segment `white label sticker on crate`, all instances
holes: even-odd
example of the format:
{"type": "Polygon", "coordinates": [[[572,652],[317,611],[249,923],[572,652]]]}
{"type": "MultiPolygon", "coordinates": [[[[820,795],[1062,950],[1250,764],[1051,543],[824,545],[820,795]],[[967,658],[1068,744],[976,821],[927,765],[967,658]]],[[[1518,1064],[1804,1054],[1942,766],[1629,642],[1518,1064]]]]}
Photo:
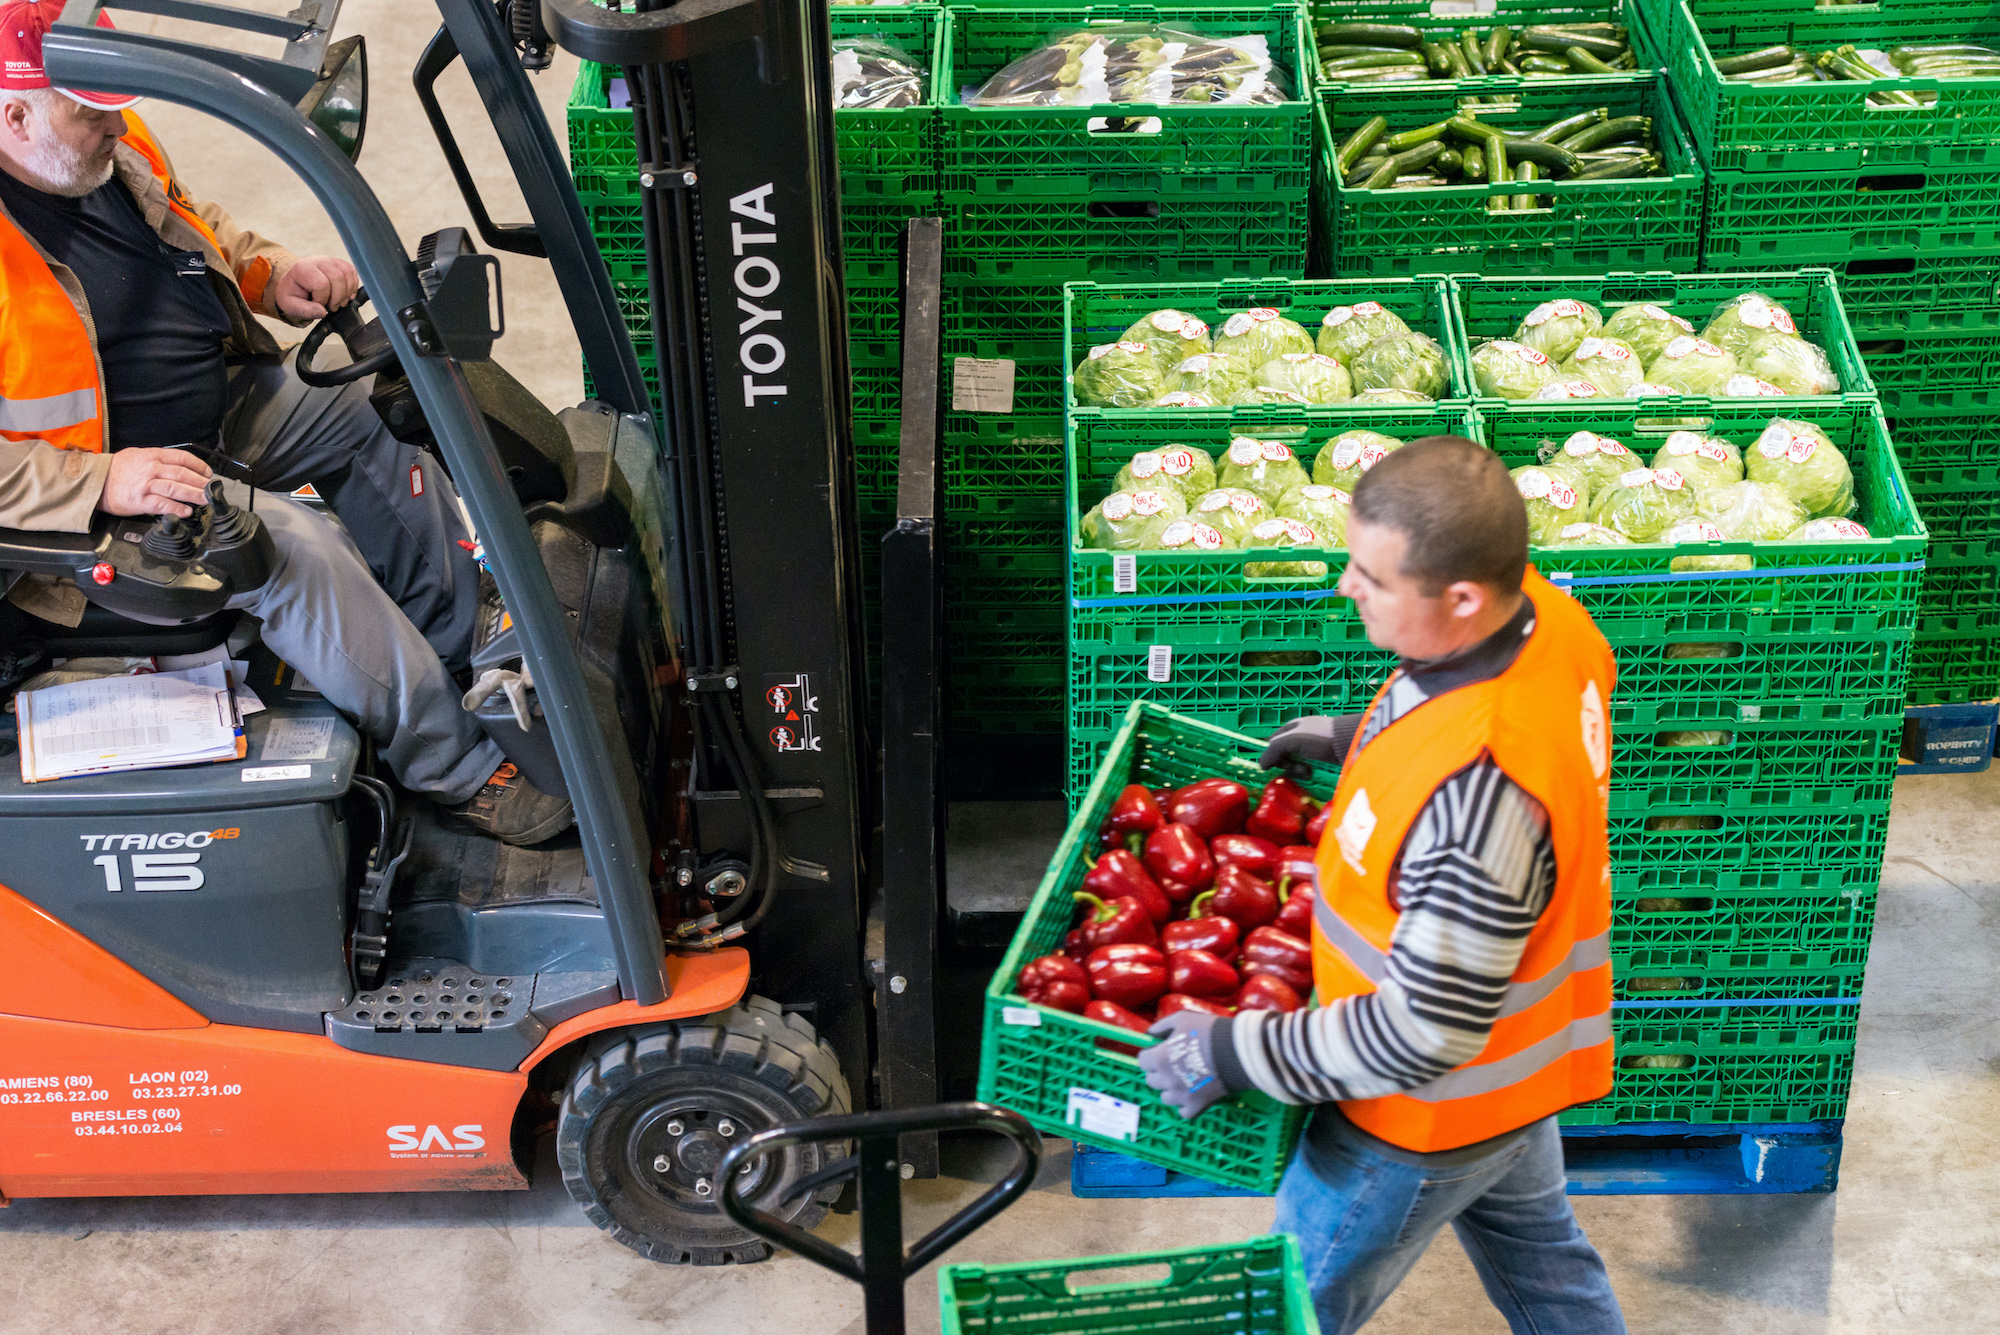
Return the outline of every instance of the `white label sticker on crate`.
{"type": "Polygon", "coordinates": [[[1740,705],[1739,710],[1739,717],[1741,721],[1758,721],[1761,717],[1761,706],[1755,705],[1740,705]]]}
{"type": "Polygon", "coordinates": [[[1429,11],[1433,17],[1458,17],[1472,15],[1485,15],[1494,13],[1497,8],[1497,0],[1433,0],[1429,11]]]}
{"type": "Polygon", "coordinates": [[[1010,1026],[1040,1027],[1041,1022],[1039,1012],[1031,1007],[1003,1006],[1002,1017],[1004,1023],[1010,1026]]]}
{"type": "Polygon", "coordinates": [[[1072,1087],[1068,1092],[1065,1122],[1086,1132],[1110,1138],[1130,1141],[1136,1139],[1141,1110],[1139,1105],[1088,1089],[1072,1087]]]}
{"type": "Polygon", "coordinates": [[[989,359],[957,356],[953,361],[952,410],[959,412],[994,413],[1012,413],[1016,362],[1010,359],[989,359]]]}
{"type": "Polygon", "coordinates": [[[1123,594],[1136,592],[1137,584],[1137,574],[1136,557],[1133,553],[1113,554],[1113,588],[1115,593],[1123,594]]]}
{"type": "Polygon", "coordinates": [[[1165,644],[1156,644],[1149,647],[1147,661],[1147,679],[1152,682],[1163,683],[1172,680],[1172,646],[1165,644]]]}

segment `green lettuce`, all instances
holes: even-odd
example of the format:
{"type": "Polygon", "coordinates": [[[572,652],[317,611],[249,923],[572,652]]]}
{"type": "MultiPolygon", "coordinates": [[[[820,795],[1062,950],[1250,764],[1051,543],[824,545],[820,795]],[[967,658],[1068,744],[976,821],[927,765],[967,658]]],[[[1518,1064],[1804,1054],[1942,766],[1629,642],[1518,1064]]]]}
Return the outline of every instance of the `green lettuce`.
{"type": "Polygon", "coordinates": [[[1694,334],[1694,328],[1689,321],[1655,304],[1645,303],[1622,307],[1615,311],[1604,326],[1603,335],[1621,340],[1635,352],[1643,363],[1651,363],[1675,338],[1694,334]]]}
{"type": "Polygon", "coordinates": [[[1537,350],[1556,363],[1567,359],[1585,339],[1599,332],[1605,323],[1597,307],[1571,298],[1542,302],[1522,320],[1513,335],[1514,341],[1537,350]]]}
{"type": "Polygon", "coordinates": [[[1217,474],[1214,459],[1200,447],[1176,444],[1163,450],[1138,452],[1119,472],[1114,483],[1115,490],[1130,491],[1148,487],[1173,491],[1188,504],[1215,487],[1217,474]]]}
{"type": "Polygon", "coordinates": [[[1312,477],[1314,483],[1335,488],[1351,496],[1362,475],[1391,451],[1401,448],[1405,441],[1369,430],[1356,428],[1342,433],[1327,441],[1315,456],[1312,477]]]}
{"type": "Polygon", "coordinates": [[[1147,489],[1135,491],[1117,490],[1090,510],[1081,520],[1080,535],[1084,546],[1107,551],[1132,551],[1152,547],[1166,528],[1186,514],[1186,506],[1179,494],[1169,489],[1147,489]]]}
{"type": "Polygon", "coordinates": [[[1197,520],[1183,518],[1173,522],[1161,531],[1153,545],[1154,550],[1188,553],[1205,553],[1234,548],[1236,544],[1219,530],[1197,520]]]}
{"type": "Polygon", "coordinates": [[[1308,484],[1311,480],[1288,446],[1279,441],[1237,437],[1232,441],[1219,470],[1219,485],[1251,491],[1274,509],[1284,493],[1293,487],[1308,484]]]}
{"type": "Polygon", "coordinates": [[[1552,546],[1605,546],[1632,545],[1632,540],[1616,530],[1594,523],[1586,521],[1564,526],[1552,546]]]}
{"type": "Polygon", "coordinates": [[[1485,396],[1512,399],[1528,399],[1557,377],[1556,365],[1546,354],[1517,342],[1508,340],[1493,340],[1478,346],[1471,355],[1477,393],[1485,396]]]}
{"type": "Polygon", "coordinates": [[[1345,401],[1353,396],[1353,381],[1348,369],[1332,357],[1317,353],[1288,353],[1258,367],[1255,373],[1256,384],[1259,389],[1295,393],[1309,404],[1317,405],[1345,401]]]}
{"type": "Polygon", "coordinates": [[[1356,356],[1379,339],[1412,332],[1401,317],[1377,302],[1363,301],[1352,305],[1335,307],[1323,319],[1317,341],[1317,350],[1350,366],[1356,356]]]}
{"type": "Polygon", "coordinates": [[[1599,500],[1623,474],[1644,466],[1620,441],[1589,431],[1579,431],[1571,434],[1556,451],[1550,452],[1551,462],[1560,462],[1574,480],[1585,487],[1589,505],[1594,508],[1599,500]]]}
{"type": "Polygon", "coordinates": [[[1214,336],[1214,351],[1241,358],[1250,366],[1256,367],[1290,352],[1310,353],[1316,350],[1313,338],[1303,327],[1272,308],[1254,308],[1231,315],[1214,336]]]}
{"type": "Polygon", "coordinates": [[[1723,397],[1726,383],[1737,371],[1737,364],[1730,353],[1706,340],[1684,336],[1669,343],[1648,367],[1646,379],[1679,394],[1723,397]]]}
{"type": "Polygon", "coordinates": [[[1622,475],[1599,498],[1592,518],[1594,522],[1615,530],[1638,543],[1654,542],[1677,523],[1692,516],[1695,504],[1695,493],[1672,469],[1655,470],[1638,467],[1622,475]]]}
{"type": "Polygon", "coordinates": [[[1217,404],[1226,403],[1240,392],[1249,388],[1254,379],[1254,369],[1238,358],[1224,354],[1202,353],[1183,360],[1175,369],[1181,391],[1204,395],[1217,404]]]}
{"type": "Polygon", "coordinates": [[[1238,488],[1216,488],[1199,497],[1190,508],[1193,517],[1224,534],[1236,546],[1248,545],[1246,540],[1253,529],[1274,516],[1273,509],[1257,494],[1238,488]]]}
{"type": "Polygon", "coordinates": [[[1566,376],[1580,378],[1593,384],[1602,395],[1614,398],[1626,397],[1633,386],[1644,380],[1644,364],[1634,348],[1617,338],[1592,336],[1584,339],[1559,368],[1566,376]]]}
{"type": "Polygon", "coordinates": [[[1296,520],[1311,526],[1319,536],[1319,545],[1325,547],[1344,547],[1352,495],[1338,488],[1315,483],[1293,488],[1282,496],[1277,510],[1280,518],[1296,520]]]}
{"type": "Polygon", "coordinates": [[[1773,330],[1760,332],[1746,339],[1736,354],[1744,371],[1776,386],[1787,395],[1828,395],[1840,392],[1840,382],[1823,349],[1800,338],[1773,330]]]}
{"type": "Polygon", "coordinates": [[[1742,481],[1745,474],[1741,450],[1729,440],[1693,430],[1679,430],[1670,434],[1655,455],[1651,463],[1653,468],[1670,467],[1680,472],[1701,493],[1742,481]]]}
{"type": "MultiPolygon", "coordinates": [[[[1751,569],[1754,563],[1750,556],[1743,554],[1681,555],[1670,560],[1669,567],[1671,572],[1713,572],[1751,569]]],[[[1725,540],[1729,536],[1714,524],[1700,519],[1688,519],[1677,523],[1662,536],[1661,541],[1674,545],[1725,540]]]]}
{"type": "Polygon", "coordinates": [[[1211,346],[1209,325],[1197,318],[1175,309],[1161,309],[1134,323],[1121,337],[1120,342],[1139,342],[1150,348],[1163,371],[1176,367],[1192,356],[1209,352],[1211,346]]]}
{"type": "Polygon", "coordinates": [[[1161,396],[1179,389],[1177,375],[1170,369],[1162,367],[1149,347],[1143,343],[1120,342],[1095,346],[1075,369],[1072,381],[1077,402],[1082,406],[1124,408],[1146,407],[1161,396]]]}
{"type": "Polygon", "coordinates": [[[1872,536],[1866,527],[1855,521],[1843,518],[1812,519],[1783,540],[1790,542],[1818,542],[1866,540],[1872,536]]]}
{"type": "Polygon", "coordinates": [[[1826,433],[1814,424],[1775,417],[1745,456],[1747,479],[1771,485],[1785,492],[1803,508],[1809,518],[1845,518],[1856,509],[1852,472],[1848,461],[1826,433]]]}
{"type": "Polygon", "coordinates": [[[1738,356],[1752,339],[1771,331],[1787,335],[1799,335],[1798,327],[1790,312],[1774,299],[1761,292],[1746,292],[1720,304],[1703,331],[1704,339],[1738,356]]]}
{"type": "Polygon", "coordinates": [[[1807,521],[1807,514],[1788,493],[1775,486],[1747,479],[1700,493],[1696,512],[1728,539],[1754,541],[1780,541],[1807,521]]]}
{"type": "Polygon", "coordinates": [[[1515,467],[1511,472],[1527,513],[1530,545],[1553,546],[1566,526],[1587,519],[1588,491],[1559,464],[1515,467]]]}
{"type": "MultiPolygon", "coordinates": [[[[1337,545],[1325,539],[1313,525],[1292,518],[1272,518],[1255,527],[1248,541],[1242,544],[1246,548],[1280,548],[1291,547],[1324,548],[1337,545]]],[[[1244,573],[1248,578],[1321,578],[1327,573],[1326,564],[1319,562],[1246,563],[1244,573]]]]}
{"type": "Polygon", "coordinates": [[[1400,390],[1421,394],[1433,399],[1443,394],[1449,382],[1443,349],[1436,341],[1421,333],[1406,332],[1378,339],[1354,357],[1351,363],[1355,388],[1359,390],[1400,390]]]}

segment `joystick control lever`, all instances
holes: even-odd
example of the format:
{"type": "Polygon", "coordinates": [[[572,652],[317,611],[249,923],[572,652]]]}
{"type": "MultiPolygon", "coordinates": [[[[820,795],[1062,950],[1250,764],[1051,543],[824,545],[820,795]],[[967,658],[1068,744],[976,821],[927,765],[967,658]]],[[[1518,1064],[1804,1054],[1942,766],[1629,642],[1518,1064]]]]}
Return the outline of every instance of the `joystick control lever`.
{"type": "Polygon", "coordinates": [[[262,587],[268,580],[276,559],[274,544],[266,527],[254,513],[234,506],[223,493],[223,482],[219,479],[211,479],[208,486],[207,521],[200,552],[203,565],[226,578],[235,594],[247,593],[262,587]]]}

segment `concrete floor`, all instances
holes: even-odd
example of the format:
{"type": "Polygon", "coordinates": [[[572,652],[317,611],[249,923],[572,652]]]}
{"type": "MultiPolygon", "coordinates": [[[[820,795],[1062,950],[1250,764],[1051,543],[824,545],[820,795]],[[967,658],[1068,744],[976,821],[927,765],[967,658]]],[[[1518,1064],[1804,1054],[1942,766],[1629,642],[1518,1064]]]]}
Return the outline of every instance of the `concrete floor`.
{"type": "MultiPolygon", "coordinates": [[[[1912,778],[1899,783],[1875,947],[1868,974],[1842,1184],[1832,1197],[1593,1198],[1577,1209],[1608,1262],[1634,1332],[1803,1335],[1986,1330],[2000,1299],[2000,1030],[1992,1017],[2000,874],[1985,842],[2000,807],[2000,772],[1969,778],[1912,778]]],[[[545,1147],[535,1189],[512,1195],[188,1198],[17,1202],[0,1213],[0,1335],[362,1335],[697,1331],[827,1335],[861,1330],[858,1289],[794,1257],[736,1270],[676,1270],[649,1264],[604,1238],[571,1207],[545,1147]]],[[[1067,1194],[1067,1147],[1053,1140],[1038,1189],[950,1258],[998,1262],[1221,1242],[1261,1233],[1271,1222],[1266,1201],[1076,1201],[1067,1194]]],[[[465,219],[405,76],[435,20],[430,7],[407,0],[349,0],[342,29],[369,34],[375,103],[362,167],[412,247],[423,232],[465,219]]],[[[303,187],[267,153],[198,114],[160,105],[146,109],[191,189],[303,253],[338,250],[333,232],[303,187]]],[[[496,356],[553,406],[580,395],[576,350],[543,263],[503,256],[510,328],[496,356]]],[[[1369,1329],[1384,1332],[1502,1332],[1455,1242],[1441,1240],[1369,1329]]],[[[525,218],[461,69],[445,88],[496,217],[525,218]]],[[[991,1166],[958,1151],[944,1179],[910,1185],[912,1233],[974,1195],[991,1166]]],[[[563,60],[537,84],[557,135],[574,63],[563,60]]],[[[935,1329],[935,1280],[928,1272],[910,1284],[914,1329],[935,1329]]],[[[834,1217],[824,1235],[851,1246],[853,1218],[834,1217]]],[[[975,819],[963,836],[980,842],[992,833],[975,819]]]]}

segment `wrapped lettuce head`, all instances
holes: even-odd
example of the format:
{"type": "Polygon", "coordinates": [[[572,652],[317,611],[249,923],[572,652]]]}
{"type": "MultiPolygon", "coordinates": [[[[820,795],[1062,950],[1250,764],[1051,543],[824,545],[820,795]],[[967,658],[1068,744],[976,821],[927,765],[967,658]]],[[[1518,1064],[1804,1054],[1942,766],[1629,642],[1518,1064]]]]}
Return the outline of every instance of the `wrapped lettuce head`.
{"type": "Polygon", "coordinates": [[[1491,340],[1477,347],[1471,354],[1476,393],[1484,396],[1512,399],[1529,399],[1558,376],[1556,365],[1545,353],[1511,340],[1491,340]]]}
{"type": "Polygon", "coordinates": [[[1335,307],[1323,318],[1317,341],[1317,350],[1348,365],[1366,348],[1380,339],[1411,332],[1403,319],[1376,301],[1365,301],[1348,306],[1335,307]]]}
{"type": "Polygon", "coordinates": [[[1313,338],[1303,327],[1273,308],[1254,308],[1231,315],[1214,335],[1213,351],[1239,358],[1251,367],[1258,367],[1287,353],[1310,353],[1316,350],[1313,338]]]}
{"type": "Polygon", "coordinates": [[[1822,542],[1867,540],[1872,536],[1867,528],[1854,520],[1843,518],[1812,519],[1783,540],[1790,542],[1822,542]]]}
{"type": "Polygon", "coordinates": [[[1232,396],[1228,403],[1235,406],[1270,406],[1307,407],[1311,405],[1304,395],[1295,390],[1262,386],[1254,383],[1232,396]]]}
{"type": "MultiPolygon", "coordinates": [[[[1315,526],[1299,520],[1287,518],[1272,518],[1254,528],[1249,540],[1239,545],[1249,549],[1295,547],[1322,548],[1336,545],[1321,536],[1315,526]]],[[[1248,578],[1320,578],[1328,572],[1325,564],[1320,562],[1267,562],[1246,564],[1244,572],[1248,578]]]]}
{"type": "Polygon", "coordinates": [[[1273,508],[1255,493],[1236,488],[1217,488],[1202,495],[1193,502],[1190,511],[1193,518],[1218,530],[1236,546],[1248,545],[1246,540],[1252,529],[1274,516],[1273,508]]]}
{"type": "Polygon", "coordinates": [[[1783,389],[1755,375],[1739,371],[1724,382],[1720,396],[1732,398],[1757,397],[1781,397],[1786,394],[1783,389]]]}
{"type": "Polygon", "coordinates": [[[1602,398],[1604,394],[1593,381],[1577,376],[1562,374],[1537,390],[1532,397],[1538,401],[1560,401],[1602,398]]]}
{"type": "Polygon", "coordinates": [[[1618,440],[1588,431],[1578,431],[1569,436],[1549,458],[1549,462],[1558,463],[1586,491],[1586,503],[1592,508],[1619,477],[1642,466],[1640,460],[1618,440]]]}
{"type": "Polygon", "coordinates": [[[1586,518],[1586,493],[1560,464],[1541,465],[1535,464],[1510,470],[1527,512],[1530,545],[1555,546],[1563,529],[1586,518]]]}
{"type": "Polygon", "coordinates": [[[1236,544],[1223,533],[1207,524],[1191,518],[1182,518],[1172,522],[1159,532],[1151,549],[1160,551],[1188,553],[1206,553],[1234,548],[1236,544]]]}
{"type": "Polygon", "coordinates": [[[1845,518],[1856,509],[1851,465],[1822,429],[1810,423],[1774,417],[1751,449],[1744,453],[1747,479],[1771,485],[1791,496],[1811,518],[1845,518]]]}
{"type": "Polygon", "coordinates": [[[1136,322],[1121,335],[1120,342],[1139,342],[1150,348],[1163,371],[1176,367],[1189,358],[1210,351],[1210,327],[1198,318],[1174,309],[1161,309],[1136,322]]]}
{"type": "MultiPolygon", "coordinates": [[[[1669,570],[1677,573],[1749,570],[1754,564],[1753,558],[1745,554],[1681,555],[1670,559],[1669,570]]],[[[1729,536],[1712,523],[1699,519],[1687,519],[1676,524],[1661,537],[1661,541],[1676,545],[1720,541],[1729,536]]]]}
{"type": "Polygon", "coordinates": [[[1701,334],[1703,338],[1739,357],[1751,339],[1768,332],[1797,336],[1799,331],[1790,311],[1767,295],[1757,292],[1745,292],[1719,305],[1701,334]]]}
{"type": "Polygon", "coordinates": [[[1712,525],[1727,539],[1750,541],[1780,541],[1806,522],[1807,516],[1794,499],[1781,489],[1764,483],[1745,480],[1698,493],[1696,512],[1698,517],[1712,525]]]}
{"type": "Polygon", "coordinates": [[[1084,547],[1113,551],[1134,551],[1152,547],[1168,526],[1184,516],[1187,508],[1181,496],[1170,489],[1144,488],[1130,491],[1115,491],[1086,514],[1081,521],[1080,534],[1084,547]]]}
{"type": "Polygon", "coordinates": [[[1632,545],[1632,540],[1616,530],[1591,522],[1585,521],[1564,526],[1552,546],[1605,546],[1632,545]]]}
{"type": "Polygon", "coordinates": [[[1077,401],[1082,406],[1121,408],[1144,408],[1163,395],[1179,389],[1177,374],[1169,368],[1164,370],[1147,344],[1121,341],[1093,347],[1073,373],[1072,381],[1077,401]]]}
{"type": "Polygon", "coordinates": [[[1138,452],[1119,472],[1113,486],[1118,491],[1132,491],[1144,488],[1174,491],[1187,505],[1215,487],[1217,474],[1214,459],[1203,449],[1186,445],[1174,445],[1163,450],[1138,452]]]}
{"type": "Polygon", "coordinates": [[[1286,491],[1311,482],[1310,478],[1289,447],[1280,441],[1236,437],[1224,457],[1219,474],[1219,486],[1237,488],[1254,493],[1273,509],[1286,491]]]}
{"type": "Polygon", "coordinates": [[[1348,369],[1335,358],[1315,353],[1287,353],[1258,367],[1255,373],[1255,384],[1258,389],[1294,392],[1307,403],[1316,405],[1345,401],[1353,396],[1353,381],[1348,369]]]}
{"type": "Polygon", "coordinates": [[[1635,352],[1643,363],[1650,364],[1674,338],[1692,335],[1695,331],[1689,321],[1657,305],[1648,303],[1618,308],[1606,323],[1603,332],[1605,336],[1621,340],[1635,352]]]}
{"type": "Polygon", "coordinates": [[[1377,388],[1358,391],[1350,402],[1352,407],[1385,406],[1411,406],[1428,405],[1435,401],[1432,397],[1408,390],[1393,388],[1377,388]]]}
{"type": "Polygon", "coordinates": [[[1736,355],[1743,371],[1777,387],[1784,393],[1795,395],[1828,395],[1840,392],[1840,381],[1823,349],[1798,337],[1774,331],[1763,331],[1744,340],[1736,355]]]}
{"type": "Polygon", "coordinates": [[[1636,543],[1656,542],[1671,527],[1694,514],[1695,494],[1676,470],[1637,468],[1623,474],[1597,499],[1592,521],[1619,532],[1636,543]]]}
{"type": "Polygon", "coordinates": [[[1592,336],[1584,339],[1559,368],[1564,376],[1589,381],[1604,397],[1625,398],[1633,386],[1644,380],[1644,365],[1635,349],[1615,337],[1592,336]]]}
{"type": "Polygon", "coordinates": [[[1199,394],[1217,404],[1228,403],[1234,396],[1252,386],[1254,368],[1229,355],[1204,352],[1186,358],[1175,367],[1179,392],[1199,394]]]}
{"type": "Polygon", "coordinates": [[[1321,547],[1344,547],[1352,494],[1338,488],[1314,483],[1291,489],[1280,499],[1277,517],[1299,521],[1310,526],[1318,533],[1321,547]]]}
{"type": "Polygon", "coordinates": [[[1434,399],[1445,392],[1448,381],[1444,352],[1436,341],[1422,333],[1406,332],[1378,339],[1354,357],[1351,363],[1355,388],[1359,390],[1395,389],[1417,393],[1434,399]]]}
{"type": "Polygon", "coordinates": [[[1581,344],[1584,339],[1598,333],[1605,323],[1597,307],[1571,298],[1542,302],[1523,319],[1513,335],[1514,341],[1535,349],[1556,362],[1566,360],[1581,344]]]}
{"type": "Polygon", "coordinates": [[[1178,390],[1161,396],[1147,406],[1156,408],[1177,409],[1211,408],[1223,406],[1224,402],[1205,393],[1178,390]]]}
{"type": "Polygon", "coordinates": [[[1335,488],[1351,496],[1362,474],[1392,451],[1401,448],[1405,441],[1366,429],[1353,429],[1333,437],[1322,446],[1315,457],[1312,473],[1313,483],[1335,488]]]}
{"type": "Polygon", "coordinates": [[[1701,493],[1742,481],[1744,474],[1741,450],[1728,440],[1691,429],[1671,432],[1652,460],[1653,468],[1670,467],[1680,472],[1701,493]]]}
{"type": "Polygon", "coordinates": [[[1729,352],[1704,339],[1683,336],[1670,342],[1648,368],[1646,379],[1679,394],[1719,397],[1724,395],[1726,383],[1738,371],[1735,359],[1729,352]]]}

